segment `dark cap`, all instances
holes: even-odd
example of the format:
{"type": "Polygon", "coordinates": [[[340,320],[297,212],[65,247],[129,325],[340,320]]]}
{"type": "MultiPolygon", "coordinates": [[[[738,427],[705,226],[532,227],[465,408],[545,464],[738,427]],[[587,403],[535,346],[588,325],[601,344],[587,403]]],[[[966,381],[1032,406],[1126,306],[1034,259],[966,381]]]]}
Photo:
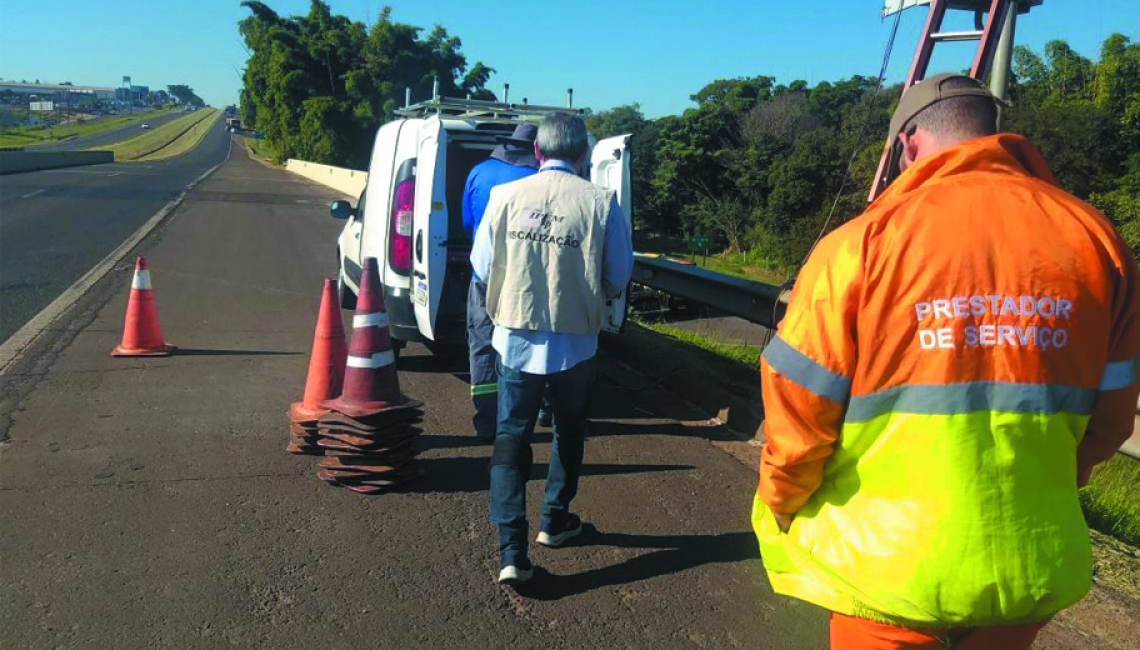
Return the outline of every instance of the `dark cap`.
{"type": "Polygon", "coordinates": [[[527,123],[517,125],[510,137],[500,136],[496,138],[500,144],[491,152],[491,157],[515,165],[538,169],[538,164],[534,156],[534,141],[537,136],[537,125],[527,123]]]}
{"type": "Polygon", "coordinates": [[[537,126],[528,123],[517,125],[510,137],[498,136],[497,139],[502,144],[528,150],[533,151],[533,143],[537,136],[537,126]]]}
{"type": "Polygon", "coordinates": [[[905,91],[891,120],[889,133],[892,138],[904,130],[913,119],[925,109],[934,104],[953,97],[971,96],[984,97],[1002,106],[1008,106],[1008,104],[994,96],[982,82],[972,77],[954,73],[939,73],[916,84],[905,91]],[[965,80],[952,87],[942,87],[949,80],[965,80]]]}

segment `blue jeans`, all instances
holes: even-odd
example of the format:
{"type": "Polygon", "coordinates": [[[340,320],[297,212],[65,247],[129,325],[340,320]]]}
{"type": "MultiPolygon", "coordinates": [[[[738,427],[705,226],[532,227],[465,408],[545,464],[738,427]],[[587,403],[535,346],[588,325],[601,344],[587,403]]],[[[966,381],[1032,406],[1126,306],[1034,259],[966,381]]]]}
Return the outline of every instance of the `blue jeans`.
{"type": "Polygon", "coordinates": [[[494,325],[487,312],[486,303],[486,285],[476,279],[473,274],[468,293],[466,322],[470,367],[470,384],[471,396],[475,412],[472,423],[476,436],[490,438],[495,436],[497,421],[497,372],[498,354],[492,346],[492,340],[494,325]]]}
{"type": "Polygon", "coordinates": [[[541,510],[543,527],[561,525],[570,511],[569,506],[577,492],[583,456],[587,420],[594,373],[594,360],[590,359],[567,370],[547,375],[529,374],[498,364],[499,380],[498,428],[490,465],[490,518],[498,528],[500,557],[504,564],[528,555],[528,523],[526,517],[526,487],[533,461],[531,442],[544,389],[548,388],[554,419],[554,431],[544,500],[541,510]]]}

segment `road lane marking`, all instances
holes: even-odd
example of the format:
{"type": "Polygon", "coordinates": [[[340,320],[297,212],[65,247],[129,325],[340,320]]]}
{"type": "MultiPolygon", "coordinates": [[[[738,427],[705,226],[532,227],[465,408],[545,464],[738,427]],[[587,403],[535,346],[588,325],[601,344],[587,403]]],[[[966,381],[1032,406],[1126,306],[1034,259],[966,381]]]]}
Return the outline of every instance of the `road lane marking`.
{"type": "Polygon", "coordinates": [[[7,339],[0,344],[0,376],[4,376],[12,364],[43,332],[48,331],[52,324],[70,308],[93,286],[104,277],[133,249],[179,207],[193,189],[229,161],[229,150],[224,161],[208,170],[186,186],[180,194],[157,212],[125,241],[7,339]]]}
{"type": "Polygon", "coordinates": [[[25,199],[30,198],[39,194],[46,192],[46,189],[40,189],[21,196],[20,199],[25,199]]]}
{"type": "MultiPolygon", "coordinates": [[[[94,175],[103,176],[116,176],[132,172],[112,171],[103,171],[81,170],[70,169],[66,170],[60,169],[55,170],[42,170],[46,172],[50,171],[55,173],[70,174],[94,175]]],[[[133,175],[162,175],[160,174],[132,174],[133,175]]]]}

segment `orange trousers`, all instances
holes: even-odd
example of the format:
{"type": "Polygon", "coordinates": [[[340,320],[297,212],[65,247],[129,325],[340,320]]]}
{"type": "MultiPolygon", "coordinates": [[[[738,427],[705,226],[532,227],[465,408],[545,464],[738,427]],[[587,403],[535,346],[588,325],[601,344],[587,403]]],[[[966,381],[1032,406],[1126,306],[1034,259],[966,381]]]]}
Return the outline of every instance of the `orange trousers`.
{"type": "Polygon", "coordinates": [[[830,650],[1029,650],[1040,630],[1047,624],[1048,620],[1033,624],[946,630],[922,630],[899,627],[832,613],[830,625],[830,650]]]}

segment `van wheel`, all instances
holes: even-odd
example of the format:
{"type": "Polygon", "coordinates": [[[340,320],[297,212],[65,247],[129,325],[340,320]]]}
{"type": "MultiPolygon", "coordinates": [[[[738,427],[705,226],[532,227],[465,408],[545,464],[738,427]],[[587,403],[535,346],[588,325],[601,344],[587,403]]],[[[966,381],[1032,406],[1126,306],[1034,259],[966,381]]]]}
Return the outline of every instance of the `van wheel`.
{"type": "Polygon", "coordinates": [[[341,308],[347,310],[355,310],[357,305],[357,296],[345,283],[342,274],[338,273],[338,280],[337,285],[341,308]]]}

